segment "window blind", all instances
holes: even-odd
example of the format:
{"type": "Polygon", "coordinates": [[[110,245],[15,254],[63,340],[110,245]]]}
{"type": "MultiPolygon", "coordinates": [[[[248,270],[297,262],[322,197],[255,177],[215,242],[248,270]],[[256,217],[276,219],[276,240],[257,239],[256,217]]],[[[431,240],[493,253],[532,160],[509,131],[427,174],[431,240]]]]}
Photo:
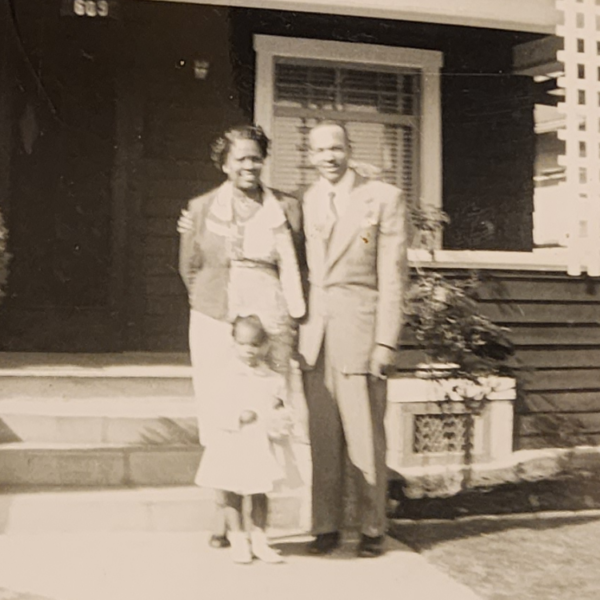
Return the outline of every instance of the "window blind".
{"type": "Polygon", "coordinates": [[[274,187],[291,192],[307,186],[315,180],[317,176],[310,164],[308,156],[308,135],[312,126],[324,119],[334,119],[345,123],[351,139],[354,160],[372,165],[379,170],[381,179],[402,188],[409,201],[419,196],[416,187],[418,166],[419,90],[419,72],[412,70],[356,67],[323,62],[282,59],[276,61],[275,70],[272,142],[272,183],[274,187]]]}

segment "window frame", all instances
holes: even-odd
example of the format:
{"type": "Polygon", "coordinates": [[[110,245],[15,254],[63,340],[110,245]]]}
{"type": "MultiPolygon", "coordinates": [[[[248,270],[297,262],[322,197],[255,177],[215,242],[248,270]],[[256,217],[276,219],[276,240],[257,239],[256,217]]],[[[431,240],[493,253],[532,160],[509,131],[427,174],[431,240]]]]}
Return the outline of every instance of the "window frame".
{"type": "MultiPolygon", "coordinates": [[[[443,54],[439,51],[392,47],[378,45],[262,35],[256,34],[254,38],[254,47],[257,56],[256,69],[255,121],[263,127],[268,136],[272,136],[274,120],[275,76],[275,59],[280,57],[292,59],[322,61],[358,66],[362,65],[376,67],[414,69],[421,72],[419,116],[421,129],[420,136],[417,174],[419,197],[421,204],[442,207],[442,152],[440,71],[443,64],[443,54]]],[[[269,161],[265,166],[264,178],[267,185],[271,180],[271,166],[269,161]]]]}

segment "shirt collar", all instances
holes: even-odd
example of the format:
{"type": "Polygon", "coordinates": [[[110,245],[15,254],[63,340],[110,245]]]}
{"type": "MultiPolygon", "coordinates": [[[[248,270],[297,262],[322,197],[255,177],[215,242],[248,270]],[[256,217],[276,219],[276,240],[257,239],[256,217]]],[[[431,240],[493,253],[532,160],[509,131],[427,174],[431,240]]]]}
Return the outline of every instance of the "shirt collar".
{"type": "Polygon", "coordinates": [[[353,187],[355,180],[355,174],[352,169],[348,168],[346,172],[342,178],[335,184],[333,184],[326,180],[323,180],[327,192],[334,192],[338,196],[349,195],[353,187]]]}
{"type": "MultiPolygon", "coordinates": [[[[267,188],[263,186],[262,188],[263,200],[263,204],[256,214],[260,213],[260,217],[269,228],[276,228],[285,223],[286,217],[280,203],[272,192],[267,188]]],[[[218,188],[216,197],[210,208],[212,216],[225,223],[230,223],[233,219],[233,186],[228,180],[218,188]]]]}

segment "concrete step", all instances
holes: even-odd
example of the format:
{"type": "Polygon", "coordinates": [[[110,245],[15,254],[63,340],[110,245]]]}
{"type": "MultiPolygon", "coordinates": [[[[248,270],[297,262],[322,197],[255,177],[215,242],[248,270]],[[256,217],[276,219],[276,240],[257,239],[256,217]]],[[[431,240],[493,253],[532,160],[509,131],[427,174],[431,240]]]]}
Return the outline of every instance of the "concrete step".
{"type": "Polygon", "coordinates": [[[94,372],[99,373],[117,373],[125,370],[129,372],[144,371],[178,370],[183,373],[189,372],[190,366],[189,353],[135,352],[109,353],[47,353],[25,352],[0,352],[0,375],[15,372],[34,374],[48,372],[53,375],[59,372],[65,372],[81,374],[94,372]]]}
{"type": "Polygon", "coordinates": [[[165,372],[162,376],[132,376],[125,373],[113,376],[99,375],[53,374],[47,373],[43,375],[17,373],[9,374],[2,374],[0,396],[4,399],[17,399],[38,398],[36,399],[119,397],[189,397],[193,396],[192,378],[176,376],[172,376],[165,372]]]}
{"type": "MultiPolygon", "coordinates": [[[[198,445],[156,445],[78,444],[51,444],[18,442],[0,445],[0,489],[10,486],[111,487],[132,486],[175,486],[193,484],[203,449],[198,445]]],[[[308,481],[310,474],[310,448],[306,443],[294,442],[285,451],[285,470],[292,480],[308,481]]]]}
{"type": "MultiPolygon", "coordinates": [[[[192,532],[212,529],[214,502],[212,492],[195,487],[184,487],[150,488],[129,488],[106,490],[85,489],[67,490],[63,489],[21,490],[15,488],[0,495],[0,534],[66,532],[103,532],[107,533],[132,531],[145,532],[192,532]]],[[[279,530],[290,531],[306,530],[310,521],[309,506],[303,493],[275,493],[271,495],[269,523],[271,527],[279,530]]]]}
{"type": "Polygon", "coordinates": [[[0,444],[15,442],[114,444],[196,444],[198,440],[198,430],[194,398],[174,396],[153,398],[105,397],[68,399],[54,398],[0,399],[0,444]]]}
{"type": "Polygon", "coordinates": [[[183,354],[139,353],[107,354],[47,354],[25,353],[0,353],[0,398],[6,399],[49,398],[139,397],[155,397],[192,396],[191,369],[188,356],[183,354]]]}
{"type": "Polygon", "coordinates": [[[192,485],[201,455],[200,445],[150,445],[88,444],[58,444],[17,442],[0,445],[0,486],[28,485],[39,486],[87,486],[91,487],[185,485],[192,485]]]}

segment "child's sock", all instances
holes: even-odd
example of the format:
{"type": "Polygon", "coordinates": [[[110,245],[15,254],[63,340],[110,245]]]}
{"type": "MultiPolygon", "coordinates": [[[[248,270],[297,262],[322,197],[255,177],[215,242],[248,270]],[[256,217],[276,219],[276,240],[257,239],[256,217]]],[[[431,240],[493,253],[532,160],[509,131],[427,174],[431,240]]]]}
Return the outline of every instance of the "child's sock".
{"type": "Polygon", "coordinates": [[[279,553],[269,546],[265,533],[260,530],[253,530],[250,535],[251,535],[252,554],[261,561],[273,564],[285,562],[284,560],[279,554],[279,553]]]}
{"type": "Polygon", "coordinates": [[[233,562],[240,564],[247,564],[252,562],[252,552],[251,552],[246,533],[241,531],[235,532],[229,531],[227,536],[231,544],[231,548],[230,550],[233,562]]]}

